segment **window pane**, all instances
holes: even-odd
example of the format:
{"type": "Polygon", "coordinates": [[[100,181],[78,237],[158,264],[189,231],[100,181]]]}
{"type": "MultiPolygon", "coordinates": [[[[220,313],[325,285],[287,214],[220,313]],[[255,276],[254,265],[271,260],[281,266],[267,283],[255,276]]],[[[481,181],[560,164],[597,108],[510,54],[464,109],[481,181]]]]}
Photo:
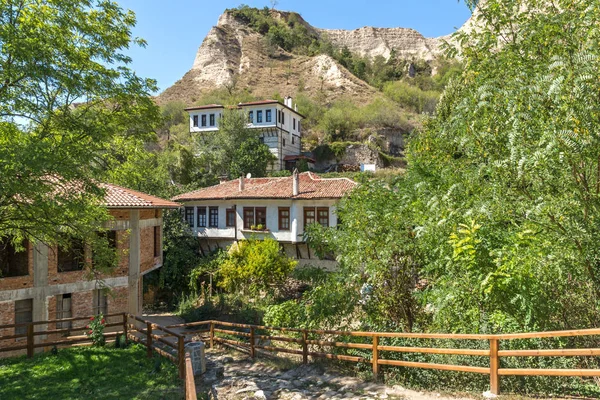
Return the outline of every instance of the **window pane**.
{"type": "Polygon", "coordinates": [[[279,208],[279,230],[289,230],[290,228],[290,213],[289,208],[279,208]]]}
{"type": "Polygon", "coordinates": [[[105,291],[101,289],[94,290],[93,307],[93,315],[97,315],[101,313],[104,315],[108,314],[107,297],[105,291]]]}
{"type": "Polygon", "coordinates": [[[305,228],[309,225],[315,222],[315,209],[313,208],[304,208],[304,226],[305,228]]]}
{"type": "Polygon", "coordinates": [[[193,125],[194,127],[198,127],[198,117],[199,116],[195,115],[193,117],[193,125]]]}
{"type": "Polygon", "coordinates": [[[194,208],[192,207],[185,207],[185,220],[189,227],[193,228],[194,226],[194,208]]]}
{"type": "Polygon", "coordinates": [[[215,126],[215,116],[214,114],[210,114],[210,126],[215,126]]]}
{"type": "Polygon", "coordinates": [[[198,207],[197,210],[197,226],[200,227],[205,227],[207,226],[207,222],[206,207],[198,207]]]}
{"type": "Polygon", "coordinates": [[[201,126],[204,127],[207,125],[207,120],[206,115],[202,115],[201,118],[201,126]]]}
{"type": "Polygon", "coordinates": [[[249,208],[245,207],[243,210],[244,229],[250,229],[254,224],[254,208],[249,208]]]}
{"type": "Polygon", "coordinates": [[[250,111],[249,114],[249,122],[252,123],[253,123],[254,115],[253,111],[250,111]]]}
{"type": "Polygon", "coordinates": [[[272,112],[269,108],[269,110],[266,110],[265,119],[266,117],[266,122],[271,122],[272,118],[272,112]]]}
{"type": "Polygon", "coordinates": [[[327,208],[318,208],[318,223],[322,225],[324,227],[328,227],[329,225],[329,209],[327,208]]]}
{"type": "Polygon", "coordinates": [[[231,209],[228,209],[226,212],[226,226],[229,227],[234,227],[235,225],[236,215],[235,210],[231,209]]]}
{"type": "Polygon", "coordinates": [[[258,225],[262,225],[265,230],[267,226],[266,209],[267,208],[261,207],[262,208],[257,207],[255,210],[255,216],[256,214],[255,220],[255,224],[258,225]]]}
{"type": "Polygon", "coordinates": [[[262,123],[262,110],[258,110],[260,111],[257,111],[257,123],[262,123]]]}
{"type": "Polygon", "coordinates": [[[218,207],[210,207],[209,212],[209,226],[214,228],[218,227],[218,207]]]}

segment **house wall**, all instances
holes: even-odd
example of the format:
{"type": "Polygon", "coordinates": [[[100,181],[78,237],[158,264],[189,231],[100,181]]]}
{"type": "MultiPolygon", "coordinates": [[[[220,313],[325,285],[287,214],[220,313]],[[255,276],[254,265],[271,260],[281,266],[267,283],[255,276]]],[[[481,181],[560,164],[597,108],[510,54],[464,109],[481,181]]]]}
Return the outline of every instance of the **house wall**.
{"type": "MultiPolygon", "coordinates": [[[[107,298],[107,313],[129,312],[136,314],[141,314],[141,288],[143,275],[162,266],[162,210],[145,210],[119,209],[109,211],[113,219],[106,227],[116,231],[117,243],[118,265],[111,273],[98,277],[109,290],[107,298]],[[158,257],[154,257],[154,226],[160,226],[160,249],[158,257]]],[[[33,299],[33,311],[32,316],[34,321],[55,319],[57,315],[56,295],[71,294],[71,311],[73,317],[87,316],[92,314],[93,308],[94,291],[100,288],[98,281],[88,279],[85,271],[57,272],[57,247],[51,247],[39,242],[34,246],[30,245],[28,251],[28,267],[29,275],[20,277],[0,278],[0,325],[14,324],[16,300],[33,299]]],[[[0,336],[14,335],[14,328],[0,329],[0,336]]],[[[21,339],[0,341],[0,348],[12,345],[21,339]]],[[[55,326],[39,325],[35,330],[55,329],[55,326]]],[[[85,326],[86,321],[73,322],[73,326],[85,326]]],[[[57,338],[38,336],[36,340],[51,340],[57,338]]]]}
{"type": "Polygon", "coordinates": [[[337,200],[330,199],[314,200],[296,200],[286,199],[280,200],[266,199],[262,200],[211,201],[184,202],[184,207],[194,207],[194,221],[193,234],[201,238],[212,239],[248,239],[253,236],[265,238],[270,237],[278,241],[295,243],[303,241],[302,236],[304,232],[304,207],[329,207],[329,227],[337,226],[336,206],[337,200]],[[243,207],[266,207],[268,232],[260,232],[243,229],[243,207]],[[207,207],[207,220],[209,207],[219,207],[218,228],[203,228],[197,226],[197,219],[198,207],[207,207]],[[290,207],[290,230],[280,232],[278,224],[278,213],[279,207],[290,207]],[[237,228],[226,227],[226,210],[235,207],[237,228]]]}
{"type": "Polygon", "coordinates": [[[218,130],[219,120],[222,115],[224,108],[220,107],[216,108],[201,110],[189,111],[189,120],[190,132],[207,132],[214,131],[218,130]],[[210,123],[210,116],[212,113],[215,117],[215,125],[211,126],[210,123]],[[206,116],[206,122],[207,126],[203,127],[201,126],[203,114],[206,116]],[[194,116],[198,116],[198,127],[194,127],[194,116]]]}

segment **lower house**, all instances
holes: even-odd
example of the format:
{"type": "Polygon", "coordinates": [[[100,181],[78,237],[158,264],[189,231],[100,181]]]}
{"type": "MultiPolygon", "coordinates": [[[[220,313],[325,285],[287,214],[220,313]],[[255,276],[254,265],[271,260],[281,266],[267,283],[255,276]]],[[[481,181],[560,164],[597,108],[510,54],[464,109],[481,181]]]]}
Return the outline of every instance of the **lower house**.
{"type": "MultiPolygon", "coordinates": [[[[111,184],[100,184],[106,190],[105,205],[113,219],[107,225],[109,243],[113,246],[119,257],[118,267],[108,276],[101,276],[101,281],[87,279],[85,268],[86,260],[91,260],[91,249],[78,240],[73,240],[71,248],[65,249],[49,246],[40,242],[23,244],[27,251],[17,252],[8,240],[0,241],[0,326],[28,322],[80,317],[84,316],[125,312],[139,315],[142,311],[142,292],[144,275],[161,267],[163,262],[162,239],[163,209],[180,208],[179,204],[111,184]]],[[[76,321],[36,325],[35,330],[64,329],[86,326],[87,321],[76,321]]],[[[8,336],[26,333],[27,326],[0,329],[0,336],[8,336]]],[[[24,337],[11,340],[0,340],[0,347],[13,346],[24,337]]],[[[36,341],[44,340],[44,336],[36,336],[36,341]]]]}
{"type": "Polygon", "coordinates": [[[332,268],[337,264],[333,259],[325,260],[318,258],[303,239],[304,229],[312,223],[318,223],[326,227],[335,227],[339,223],[336,213],[336,207],[340,200],[358,184],[347,178],[324,179],[311,172],[301,173],[295,171],[292,176],[272,178],[241,178],[177,196],[172,200],[184,204],[184,219],[191,229],[192,233],[199,238],[200,252],[205,254],[218,248],[224,248],[239,240],[253,238],[273,238],[279,242],[287,255],[299,260],[299,265],[309,265],[332,268]]]}

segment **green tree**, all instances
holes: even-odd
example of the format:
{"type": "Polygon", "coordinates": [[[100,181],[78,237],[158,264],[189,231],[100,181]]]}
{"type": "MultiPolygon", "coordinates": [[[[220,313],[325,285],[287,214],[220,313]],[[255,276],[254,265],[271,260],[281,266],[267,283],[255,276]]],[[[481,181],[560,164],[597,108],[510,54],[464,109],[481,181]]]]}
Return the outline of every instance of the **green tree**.
{"type": "Polygon", "coordinates": [[[138,137],[152,130],[150,125],[156,120],[157,109],[148,95],[155,90],[154,82],[139,77],[127,67],[131,60],[123,52],[133,44],[144,45],[143,41],[131,38],[131,30],[135,23],[135,15],[112,2],[91,0],[75,2],[66,0],[51,1],[7,0],[0,5],[0,237],[11,236],[16,243],[25,238],[53,243],[60,241],[56,230],[92,240],[99,223],[107,218],[107,212],[98,206],[103,194],[95,180],[104,176],[103,156],[116,138],[138,137]]]}

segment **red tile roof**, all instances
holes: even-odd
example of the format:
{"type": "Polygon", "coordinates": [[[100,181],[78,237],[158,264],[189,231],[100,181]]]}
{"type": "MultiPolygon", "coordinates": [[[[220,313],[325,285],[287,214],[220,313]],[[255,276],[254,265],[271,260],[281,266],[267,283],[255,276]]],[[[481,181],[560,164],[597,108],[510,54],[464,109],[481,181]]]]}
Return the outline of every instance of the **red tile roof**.
{"type": "Polygon", "coordinates": [[[130,189],[122,187],[117,185],[105,183],[100,183],[99,186],[106,191],[104,202],[104,205],[108,208],[149,208],[153,209],[158,208],[179,208],[180,204],[176,203],[130,189]]]}
{"type": "Polygon", "coordinates": [[[220,108],[224,108],[224,106],[219,104],[210,104],[208,105],[196,106],[190,107],[183,109],[186,111],[200,110],[207,109],[220,108]]]}
{"type": "Polygon", "coordinates": [[[244,178],[244,188],[241,192],[238,187],[241,180],[237,179],[177,196],[171,200],[182,202],[200,200],[254,199],[334,199],[341,198],[358,184],[348,178],[336,178],[324,179],[310,172],[299,174],[299,194],[293,197],[293,176],[273,178],[244,178]]]}

